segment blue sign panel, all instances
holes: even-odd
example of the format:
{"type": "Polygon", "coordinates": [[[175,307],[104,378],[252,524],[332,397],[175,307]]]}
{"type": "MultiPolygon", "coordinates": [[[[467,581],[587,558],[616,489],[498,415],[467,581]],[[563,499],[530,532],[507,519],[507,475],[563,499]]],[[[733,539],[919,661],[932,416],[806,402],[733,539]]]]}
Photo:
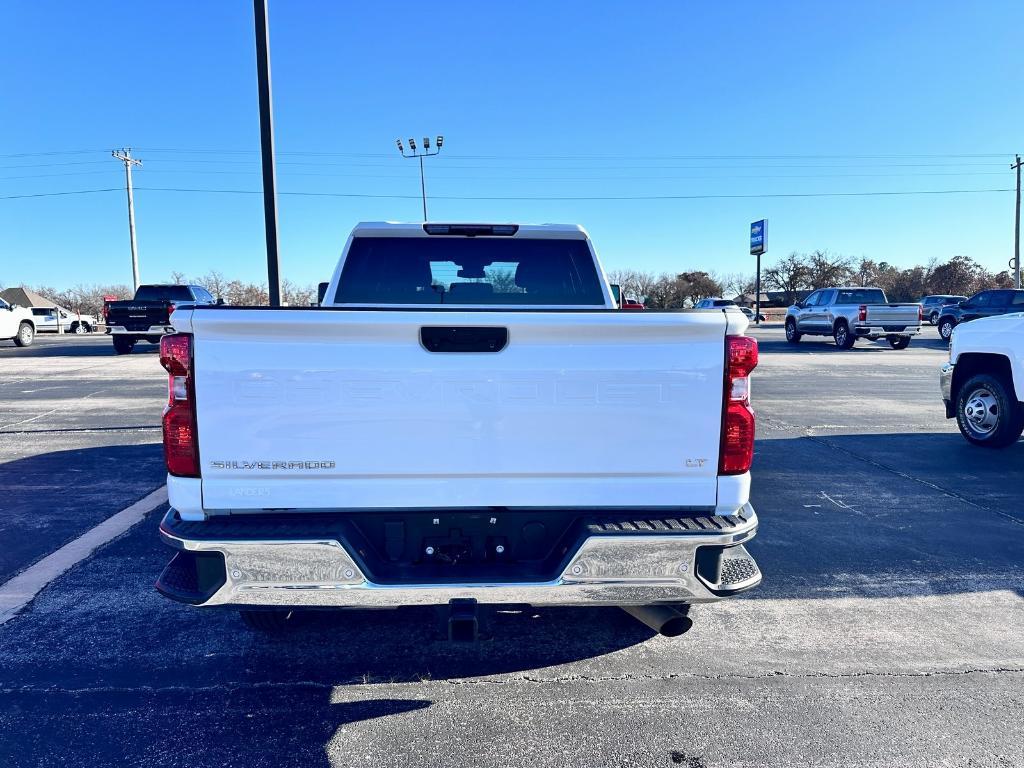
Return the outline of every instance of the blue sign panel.
{"type": "Polygon", "coordinates": [[[751,223],[750,228],[750,255],[759,255],[765,253],[765,244],[766,220],[762,220],[751,223]]]}

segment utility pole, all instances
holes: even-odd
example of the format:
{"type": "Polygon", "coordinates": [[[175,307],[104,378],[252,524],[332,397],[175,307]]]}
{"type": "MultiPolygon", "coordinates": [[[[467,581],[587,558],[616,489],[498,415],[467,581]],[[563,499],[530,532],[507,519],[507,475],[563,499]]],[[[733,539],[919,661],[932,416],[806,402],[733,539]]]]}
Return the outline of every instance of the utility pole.
{"type": "Polygon", "coordinates": [[[281,290],[279,264],[276,194],[276,176],[274,152],[269,44],[269,32],[267,0],[254,0],[255,33],[261,140],[262,173],[267,256],[269,299],[271,306],[281,306],[281,290]]]}
{"type": "Polygon", "coordinates": [[[427,210],[425,184],[424,164],[423,159],[429,157],[439,154],[443,145],[443,136],[439,135],[436,138],[435,148],[431,152],[430,138],[423,137],[422,150],[417,150],[415,139],[412,138],[408,139],[409,149],[408,154],[401,139],[397,139],[396,142],[398,148],[403,157],[410,158],[418,158],[419,162],[421,181],[421,190],[423,210],[423,221],[427,222],[427,210]]]}
{"type": "Polygon", "coordinates": [[[136,239],[133,194],[132,173],[132,166],[142,167],[142,160],[131,157],[131,148],[125,148],[112,151],[112,157],[123,162],[125,168],[130,242],[132,262],[133,285],[136,292],[140,284],[136,239]]]}
{"type": "Polygon", "coordinates": [[[1015,218],[1014,257],[1013,265],[1014,269],[1014,283],[1016,290],[1021,288],[1020,238],[1021,185],[1021,171],[1022,163],[1020,155],[1016,155],[1016,162],[1010,167],[1016,171],[1016,195],[1015,218]]]}

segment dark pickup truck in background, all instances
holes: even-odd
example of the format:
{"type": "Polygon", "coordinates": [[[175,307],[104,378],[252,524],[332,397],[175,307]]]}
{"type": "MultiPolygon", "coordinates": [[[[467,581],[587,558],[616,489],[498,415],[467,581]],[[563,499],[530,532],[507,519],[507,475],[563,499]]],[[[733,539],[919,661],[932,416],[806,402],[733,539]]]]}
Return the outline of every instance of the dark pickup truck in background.
{"type": "Polygon", "coordinates": [[[961,323],[985,317],[992,317],[1017,312],[1024,312],[1024,290],[1002,289],[991,289],[982,291],[959,303],[942,307],[938,323],[939,334],[945,340],[950,340],[954,328],[961,323]]]}
{"type": "Polygon", "coordinates": [[[112,336],[115,354],[129,354],[137,342],[141,340],[156,344],[164,334],[174,330],[170,323],[170,315],[177,306],[211,305],[224,302],[215,298],[204,288],[198,285],[152,284],[139,286],[132,300],[106,302],[104,306],[106,333],[112,336]]]}

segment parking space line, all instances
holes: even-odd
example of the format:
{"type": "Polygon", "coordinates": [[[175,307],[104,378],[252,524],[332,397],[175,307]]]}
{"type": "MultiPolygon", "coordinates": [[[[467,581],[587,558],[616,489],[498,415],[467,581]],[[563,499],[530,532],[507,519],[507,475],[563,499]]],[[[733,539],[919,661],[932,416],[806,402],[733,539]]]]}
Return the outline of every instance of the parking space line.
{"type": "Polygon", "coordinates": [[[167,491],[164,485],[126,508],[118,512],[101,523],[36,563],[0,586],[0,626],[12,618],[34,599],[42,589],[77,563],[87,558],[99,547],[127,531],[144,518],[146,514],[167,501],[167,491]]]}

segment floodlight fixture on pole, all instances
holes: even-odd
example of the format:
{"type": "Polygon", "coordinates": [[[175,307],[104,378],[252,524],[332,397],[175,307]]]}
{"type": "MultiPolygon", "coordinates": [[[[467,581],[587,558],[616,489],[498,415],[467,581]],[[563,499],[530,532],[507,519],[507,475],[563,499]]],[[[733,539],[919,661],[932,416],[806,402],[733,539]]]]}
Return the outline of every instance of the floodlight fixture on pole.
{"type": "Polygon", "coordinates": [[[401,155],[406,158],[419,160],[421,183],[421,191],[423,210],[423,219],[427,222],[427,213],[424,166],[423,159],[437,155],[441,150],[443,143],[443,136],[438,134],[432,150],[430,137],[423,137],[422,142],[422,149],[417,149],[416,141],[413,137],[408,139],[408,152],[400,138],[395,141],[401,155]]]}

